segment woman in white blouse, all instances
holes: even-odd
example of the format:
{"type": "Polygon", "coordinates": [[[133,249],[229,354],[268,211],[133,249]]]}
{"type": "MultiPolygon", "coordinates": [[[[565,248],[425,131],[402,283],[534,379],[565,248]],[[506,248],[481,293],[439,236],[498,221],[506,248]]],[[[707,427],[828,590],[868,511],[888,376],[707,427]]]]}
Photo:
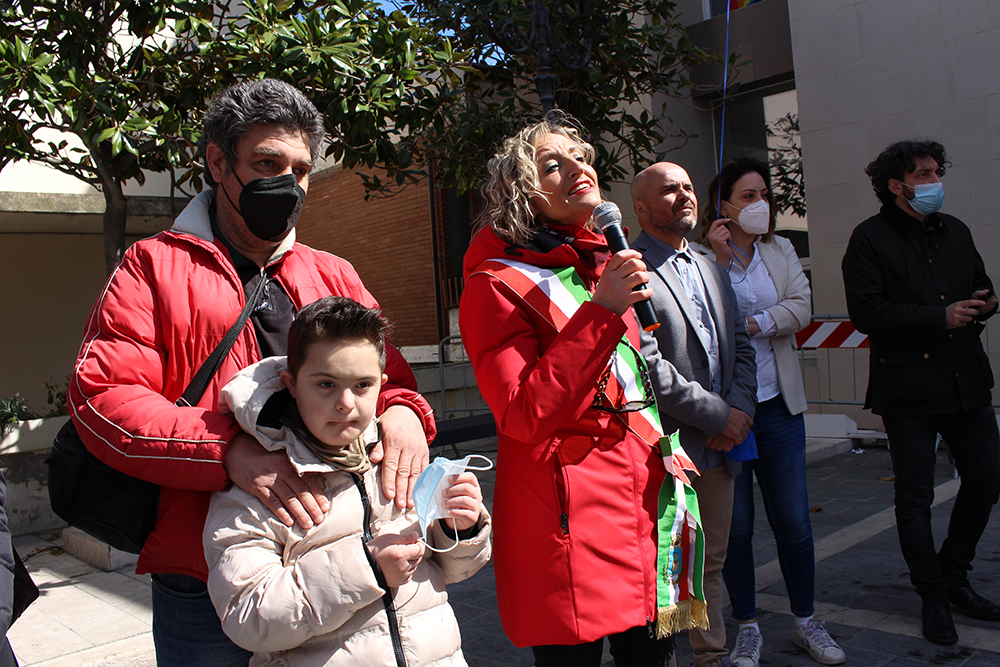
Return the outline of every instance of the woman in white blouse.
{"type": "Polygon", "coordinates": [[[709,196],[700,227],[700,249],[727,268],[757,356],[758,404],[753,427],[759,458],[746,463],[735,484],[733,517],[724,576],[740,630],[732,657],[734,667],[758,667],[762,643],[757,617],[752,543],[754,518],[753,477],[757,478],[768,519],[775,537],[779,561],[795,622],[793,641],[820,663],[832,665],[845,662],[845,654],[813,616],[815,559],[806,484],[804,411],[808,408],[794,346],[794,334],[810,322],[810,287],[791,242],[775,234],[775,213],[767,164],[753,158],[740,158],[726,165],[709,186],[709,196]]]}

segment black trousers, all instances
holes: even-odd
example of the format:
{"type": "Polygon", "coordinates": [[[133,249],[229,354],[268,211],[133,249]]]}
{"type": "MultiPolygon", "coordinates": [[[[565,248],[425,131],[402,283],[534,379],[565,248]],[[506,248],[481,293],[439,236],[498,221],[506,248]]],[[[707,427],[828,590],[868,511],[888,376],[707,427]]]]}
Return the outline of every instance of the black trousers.
{"type": "MultiPolygon", "coordinates": [[[[609,637],[610,649],[616,667],[665,667],[674,651],[674,640],[673,636],[658,640],[649,637],[649,629],[645,626],[639,626],[609,637]]],[[[548,645],[532,647],[536,667],[601,667],[604,639],[577,645],[548,645]]]]}
{"type": "Polygon", "coordinates": [[[1000,496],[1000,441],[995,414],[989,405],[976,409],[937,415],[883,416],[895,477],[895,514],[902,553],[909,568],[911,582],[925,604],[948,604],[946,583],[965,583],[978,543],[989,520],[992,508],[1000,496]],[[935,441],[938,433],[943,437],[954,458],[961,485],[955,500],[946,537],[940,550],[936,550],[931,525],[931,507],[934,496],[935,441]]]}

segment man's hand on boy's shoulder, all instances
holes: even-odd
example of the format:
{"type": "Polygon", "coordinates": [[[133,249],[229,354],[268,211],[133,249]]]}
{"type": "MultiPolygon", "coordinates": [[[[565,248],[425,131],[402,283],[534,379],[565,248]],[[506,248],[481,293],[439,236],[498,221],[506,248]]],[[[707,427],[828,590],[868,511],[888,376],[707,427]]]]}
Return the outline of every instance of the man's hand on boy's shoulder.
{"type": "Polygon", "coordinates": [[[312,473],[300,477],[283,450],[269,452],[256,439],[242,431],[230,441],[223,465],[232,483],[258,498],[286,526],[297,524],[308,530],[322,521],[329,506],[329,501],[312,473]]]}
{"type": "Polygon", "coordinates": [[[381,479],[383,491],[388,499],[394,499],[398,508],[413,507],[412,491],[417,479],[429,462],[429,450],[422,424],[417,416],[409,407],[398,405],[387,408],[379,418],[382,424],[383,441],[372,450],[369,456],[373,463],[381,463],[382,467],[381,479]]]}

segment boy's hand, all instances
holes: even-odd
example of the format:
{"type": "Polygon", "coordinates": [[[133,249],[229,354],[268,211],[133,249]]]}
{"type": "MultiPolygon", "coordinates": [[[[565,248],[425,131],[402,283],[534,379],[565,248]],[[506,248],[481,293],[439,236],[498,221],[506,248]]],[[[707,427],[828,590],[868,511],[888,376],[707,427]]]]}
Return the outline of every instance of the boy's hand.
{"type": "Polygon", "coordinates": [[[420,542],[418,532],[405,535],[393,534],[385,534],[374,538],[367,543],[367,547],[384,575],[387,585],[392,588],[398,587],[410,581],[413,574],[424,555],[424,545],[420,542]]]}
{"type": "Polygon", "coordinates": [[[442,505],[443,509],[447,509],[450,517],[445,520],[450,529],[465,530],[477,524],[480,514],[483,500],[482,491],[475,473],[466,471],[460,474],[451,476],[451,485],[442,492],[445,499],[442,505]]]}

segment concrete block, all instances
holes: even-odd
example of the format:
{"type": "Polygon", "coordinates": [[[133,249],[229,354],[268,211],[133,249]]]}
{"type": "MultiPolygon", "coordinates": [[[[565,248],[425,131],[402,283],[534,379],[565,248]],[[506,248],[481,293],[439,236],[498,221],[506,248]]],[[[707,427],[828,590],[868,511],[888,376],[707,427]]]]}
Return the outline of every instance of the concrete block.
{"type": "Polygon", "coordinates": [[[444,367],[444,388],[448,390],[465,387],[466,378],[464,365],[449,365],[444,367]]]}
{"type": "Polygon", "coordinates": [[[844,438],[807,438],[806,453],[805,457],[807,466],[812,464],[851,450],[854,446],[853,440],[844,438]]]}
{"type": "Polygon", "coordinates": [[[48,467],[45,462],[51,451],[51,444],[57,432],[70,417],[60,417],[19,422],[0,441],[0,465],[7,482],[7,489],[5,509],[8,517],[8,526],[13,536],[27,533],[59,528],[65,523],[51,511],[48,494],[48,467]]]}
{"type": "MultiPolygon", "coordinates": [[[[807,123],[801,126],[804,131],[815,131],[838,126],[843,123],[844,111],[844,97],[841,93],[839,80],[842,74],[840,69],[822,71],[807,75],[803,74],[796,77],[796,89],[800,93],[798,103],[800,119],[807,123]]],[[[810,184],[808,177],[805,183],[810,184]]],[[[805,166],[808,170],[808,161],[805,166]]]]}
{"type": "Polygon", "coordinates": [[[48,450],[0,454],[0,466],[7,481],[7,490],[5,508],[8,519],[8,526],[12,535],[17,535],[61,528],[65,522],[52,511],[48,493],[48,467],[45,462],[49,454],[48,450]]]}
{"type": "Polygon", "coordinates": [[[414,368],[413,371],[417,382],[418,390],[421,394],[425,394],[439,391],[440,384],[439,367],[436,365],[414,368]]]}
{"type": "Polygon", "coordinates": [[[854,420],[843,414],[805,414],[807,436],[811,440],[846,440],[848,445],[845,449],[835,445],[836,453],[840,453],[855,446],[859,446],[885,438],[884,432],[871,429],[865,429],[859,428],[854,420]]]}
{"type": "Polygon", "coordinates": [[[6,433],[0,441],[0,455],[17,452],[42,451],[50,449],[53,440],[58,432],[69,418],[68,416],[38,419],[19,422],[6,433]]]}
{"type": "Polygon", "coordinates": [[[438,347],[435,345],[411,345],[409,346],[400,346],[398,349],[406,361],[410,364],[429,364],[438,362],[438,347]]]}
{"type": "MultiPolygon", "coordinates": [[[[858,174],[863,172],[864,167],[873,157],[865,151],[863,142],[859,141],[864,129],[861,123],[854,123],[812,131],[803,132],[802,141],[804,161],[813,156],[819,156],[818,160],[807,163],[806,174],[807,182],[816,187],[855,182],[859,178],[858,174]]],[[[812,118],[802,114],[801,121],[803,127],[812,127],[812,118]]],[[[799,94],[800,110],[804,104],[804,94],[799,94]]],[[[828,85],[839,85],[835,77],[828,85]]],[[[860,221],[851,221],[851,226],[860,221]]]]}
{"type": "Polygon", "coordinates": [[[857,430],[857,424],[847,416],[842,414],[808,414],[804,416],[808,438],[844,438],[849,433],[857,430]]]}
{"type": "Polygon", "coordinates": [[[793,21],[827,13],[846,6],[857,4],[859,0],[798,0],[789,3],[789,12],[790,20],[793,21]]]}
{"type": "Polygon", "coordinates": [[[63,530],[64,550],[79,559],[98,569],[108,572],[117,570],[126,567],[134,567],[138,556],[115,549],[75,527],[68,527],[63,530]]]}
{"type": "Polygon", "coordinates": [[[855,6],[850,6],[840,9],[832,9],[826,13],[807,16],[797,16],[790,11],[790,27],[794,56],[796,76],[809,75],[838,68],[857,61],[862,43],[858,25],[860,20],[855,6]]]}

